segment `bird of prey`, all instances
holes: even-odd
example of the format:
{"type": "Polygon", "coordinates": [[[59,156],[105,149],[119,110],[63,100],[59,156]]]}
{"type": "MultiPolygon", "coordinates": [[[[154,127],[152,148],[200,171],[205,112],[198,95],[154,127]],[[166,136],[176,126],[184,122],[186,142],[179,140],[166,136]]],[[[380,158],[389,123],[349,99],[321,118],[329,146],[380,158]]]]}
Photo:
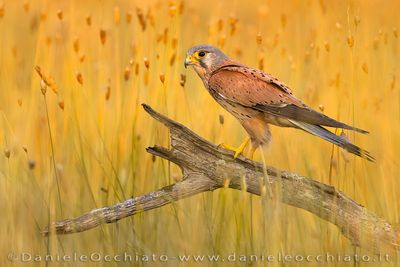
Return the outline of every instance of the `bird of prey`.
{"type": "Polygon", "coordinates": [[[269,125],[297,128],[326,140],[358,156],[365,158],[370,161],[375,161],[370,153],[353,144],[348,140],[329,131],[324,126],[352,130],[366,135],[367,131],[351,126],[331,118],[314,110],[295,97],[290,88],[276,78],[259,70],[244,65],[230,58],[217,48],[210,45],[199,45],[189,49],[184,63],[185,67],[192,66],[213,98],[239,121],[250,137],[249,137],[237,148],[225,145],[225,147],[235,152],[235,158],[243,152],[250,139],[251,143],[250,158],[258,146],[270,143],[271,135],[269,125]]]}

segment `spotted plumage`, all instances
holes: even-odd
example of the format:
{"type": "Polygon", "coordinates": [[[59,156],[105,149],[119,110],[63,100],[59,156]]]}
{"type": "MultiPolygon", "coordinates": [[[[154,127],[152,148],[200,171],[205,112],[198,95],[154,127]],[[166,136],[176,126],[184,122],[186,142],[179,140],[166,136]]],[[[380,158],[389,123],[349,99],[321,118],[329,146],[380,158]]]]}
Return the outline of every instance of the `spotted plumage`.
{"type": "Polygon", "coordinates": [[[324,139],[341,147],[354,154],[373,161],[373,157],[366,151],[356,146],[346,139],[327,130],[324,126],[346,129],[366,134],[368,132],[340,122],[314,110],[295,97],[289,87],[274,77],[259,70],[244,65],[228,57],[217,48],[208,45],[194,46],[188,50],[185,62],[185,66],[191,65],[202,80],[205,86],[213,98],[232,115],[237,118],[249,135],[253,148],[266,144],[271,140],[269,124],[284,127],[291,127],[300,129],[324,139]]]}

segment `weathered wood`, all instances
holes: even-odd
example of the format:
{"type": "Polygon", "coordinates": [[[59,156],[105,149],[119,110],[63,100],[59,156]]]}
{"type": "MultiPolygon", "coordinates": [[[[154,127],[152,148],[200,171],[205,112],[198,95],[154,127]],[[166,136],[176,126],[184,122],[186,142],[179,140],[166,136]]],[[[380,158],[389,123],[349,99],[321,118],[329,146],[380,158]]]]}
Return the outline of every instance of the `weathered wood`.
{"type": "Polygon", "coordinates": [[[157,146],[146,149],[149,153],[166,159],[180,166],[184,175],[181,181],[144,195],[130,199],[113,206],[96,209],[78,217],[52,223],[42,231],[46,235],[51,233],[62,234],[86,231],[104,223],[111,223],[134,214],[159,207],[184,198],[203,192],[217,189],[227,185],[231,188],[243,190],[256,195],[263,195],[268,193],[268,189],[278,187],[278,197],[283,203],[306,210],[323,219],[337,226],[343,235],[349,239],[354,245],[367,248],[375,252],[399,249],[399,230],[393,227],[385,220],[380,218],[333,187],[294,173],[278,170],[261,164],[242,157],[234,159],[232,152],[211,143],[196,134],[184,126],[158,113],[148,106],[143,104],[144,109],[154,118],[170,128],[171,142],[171,149],[157,146]]]}

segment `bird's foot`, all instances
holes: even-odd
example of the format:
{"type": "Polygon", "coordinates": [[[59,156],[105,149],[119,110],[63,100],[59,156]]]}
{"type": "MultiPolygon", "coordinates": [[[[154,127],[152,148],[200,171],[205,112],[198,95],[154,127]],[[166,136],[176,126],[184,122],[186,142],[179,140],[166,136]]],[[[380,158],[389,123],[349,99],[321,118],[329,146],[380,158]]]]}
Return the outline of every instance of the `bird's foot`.
{"type": "Polygon", "coordinates": [[[226,144],[223,143],[218,146],[220,146],[232,151],[236,153],[234,155],[235,160],[239,155],[243,153],[244,150],[248,144],[250,140],[250,139],[248,136],[238,148],[237,146],[237,148],[230,145],[226,144]]]}

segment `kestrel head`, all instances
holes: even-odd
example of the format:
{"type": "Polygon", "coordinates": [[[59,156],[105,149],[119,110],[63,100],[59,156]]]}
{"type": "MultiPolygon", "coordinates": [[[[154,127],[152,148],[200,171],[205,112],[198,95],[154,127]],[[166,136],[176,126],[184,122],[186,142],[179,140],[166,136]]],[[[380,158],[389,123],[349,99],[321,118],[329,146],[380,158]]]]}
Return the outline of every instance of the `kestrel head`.
{"type": "Polygon", "coordinates": [[[210,73],[224,63],[228,58],[223,52],[216,48],[210,45],[198,45],[200,46],[195,46],[189,49],[186,55],[186,58],[184,63],[185,67],[189,66],[193,66],[197,73],[203,78],[205,73],[210,73]]]}

